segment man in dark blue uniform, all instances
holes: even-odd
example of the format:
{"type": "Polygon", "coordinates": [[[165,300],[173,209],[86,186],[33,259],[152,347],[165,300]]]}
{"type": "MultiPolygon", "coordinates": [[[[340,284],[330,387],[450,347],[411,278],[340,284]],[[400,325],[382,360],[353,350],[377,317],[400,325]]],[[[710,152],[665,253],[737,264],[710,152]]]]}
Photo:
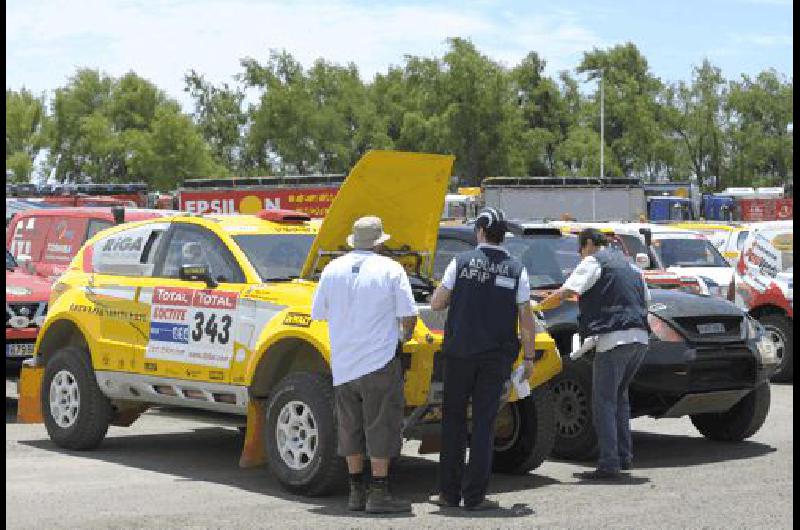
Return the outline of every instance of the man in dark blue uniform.
{"type": "Polygon", "coordinates": [[[579,249],[583,259],[562,287],[541,302],[541,306],[551,306],[566,298],[579,295],[579,334],[583,340],[591,338],[596,342],[593,366],[592,398],[593,420],[598,439],[599,457],[596,470],[577,474],[582,479],[612,479],[620,477],[620,470],[631,469],[633,455],[630,428],[630,412],[628,388],[646,353],[648,342],[647,303],[649,299],[649,292],[641,272],[618,251],[608,248],[604,236],[597,229],[587,228],[579,234],[579,249]]]}
{"type": "Polygon", "coordinates": [[[432,501],[441,506],[458,506],[462,499],[466,510],[482,510],[498,508],[498,503],[485,497],[492,466],[494,425],[504,387],[521,347],[516,325],[519,321],[525,355],[525,370],[528,378],[533,370],[535,323],[530,305],[530,290],[527,272],[521,262],[512,256],[500,245],[504,240],[507,228],[503,212],[490,208],[481,212],[475,224],[478,247],[456,257],[447,267],[441,284],[434,293],[431,302],[432,309],[441,310],[449,307],[443,347],[444,375],[442,446],[440,457],[440,494],[432,501]],[[469,464],[465,467],[465,454],[467,434],[467,405],[472,400],[472,423],[469,464]]]}

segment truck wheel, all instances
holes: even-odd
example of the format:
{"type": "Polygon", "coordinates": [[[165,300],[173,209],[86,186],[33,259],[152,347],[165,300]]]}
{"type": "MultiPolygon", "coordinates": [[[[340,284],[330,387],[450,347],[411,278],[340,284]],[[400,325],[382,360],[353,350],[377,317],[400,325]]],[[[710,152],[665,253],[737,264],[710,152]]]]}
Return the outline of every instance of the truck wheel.
{"type": "Polygon", "coordinates": [[[772,380],[778,382],[788,382],[793,380],[793,337],[792,322],[785,316],[773,313],[764,315],[757,320],[764,326],[768,337],[774,342],[778,358],[780,362],[777,369],[771,377],[772,380]]]}
{"type": "Polygon", "coordinates": [[[553,454],[561,458],[575,460],[588,460],[595,457],[598,447],[598,442],[593,423],[591,398],[592,390],[592,365],[583,360],[565,362],[563,372],[552,380],[552,388],[554,399],[556,433],[553,454]]]}
{"type": "Polygon", "coordinates": [[[554,403],[551,389],[547,383],[535,389],[526,399],[506,404],[498,415],[498,429],[495,440],[493,466],[494,471],[503,473],[524,474],[540,466],[552,451],[556,432],[554,403]]]}
{"type": "Polygon", "coordinates": [[[330,378],[316,373],[299,372],[288,375],[278,383],[268,403],[266,411],[265,434],[264,438],[269,465],[282,486],[292,493],[312,496],[328,494],[337,484],[344,483],[344,460],[337,455],[337,439],[333,405],[334,401],[333,389],[330,378]]]}
{"type": "Polygon", "coordinates": [[[769,383],[763,383],[743,398],[727,412],[698,414],[690,416],[692,422],[701,434],[707,438],[720,441],[741,441],[754,435],[762,426],[767,416],[770,405],[770,392],[769,383]]]}
{"type": "Polygon", "coordinates": [[[87,450],[96,448],[104,439],[113,416],[113,409],[111,403],[101,392],[95,378],[88,352],[76,347],[65,347],[55,352],[46,365],[41,390],[41,404],[44,423],[51,440],[61,447],[74,450],[87,450]]]}

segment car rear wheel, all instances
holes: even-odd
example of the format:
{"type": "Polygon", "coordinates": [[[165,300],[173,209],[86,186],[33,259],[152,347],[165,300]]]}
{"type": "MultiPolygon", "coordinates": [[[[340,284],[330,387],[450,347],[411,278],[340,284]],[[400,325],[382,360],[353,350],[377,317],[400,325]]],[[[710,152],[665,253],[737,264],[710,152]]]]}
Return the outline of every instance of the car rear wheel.
{"type": "Polygon", "coordinates": [[[113,416],[113,409],[110,401],[102,394],[96,381],[94,371],[91,366],[89,353],[76,347],[67,347],[56,351],[46,364],[42,384],[41,399],[42,415],[49,437],[60,447],[75,450],[87,450],[96,448],[104,439],[113,416]]]}
{"type": "Polygon", "coordinates": [[[727,412],[698,414],[690,416],[692,422],[701,434],[707,438],[720,441],[741,441],[755,434],[761,427],[766,419],[770,405],[770,390],[769,383],[763,383],[743,398],[727,412]]]}
{"type": "Polygon", "coordinates": [[[552,388],[554,400],[555,420],[555,440],[553,450],[554,455],[564,459],[587,460],[594,458],[597,454],[598,442],[593,423],[591,398],[592,390],[592,366],[589,362],[582,360],[576,361],[565,361],[563,372],[553,379],[552,388]]]}
{"type": "Polygon", "coordinates": [[[498,416],[493,465],[495,471],[503,473],[524,474],[540,466],[551,453],[554,445],[556,429],[553,396],[548,383],[533,390],[527,398],[506,404],[501,410],[498,416]]]}
{"type": "Polygon", "coordinates": [[[337,455],[337,439],[333,405],[334,401],[333,389],[330,378],[316,373],[300,372],[289,375],[279,382],[266,406],[265,443],[270,468],[282,486],[292,493],[313,496],[330,493],[337,484],[343,483],[344,473],[344,460],[337,455]]]}
{"type": "Polygon", "coordinates": [[[779,364],[771,379],[777,382],[788,382],[793,380],[793,336],[792,323],[789,319],[782,315],[776,314],[767,314],[758,319],[760,323],[764,326],[767,336],[774,343],[779,364]]]}

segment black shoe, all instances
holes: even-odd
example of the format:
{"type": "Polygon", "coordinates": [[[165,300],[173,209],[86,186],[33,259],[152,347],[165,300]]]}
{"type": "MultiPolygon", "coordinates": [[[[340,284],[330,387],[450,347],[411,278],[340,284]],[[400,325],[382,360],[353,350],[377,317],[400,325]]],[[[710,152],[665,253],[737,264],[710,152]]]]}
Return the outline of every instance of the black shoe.
{"type": "Polygon", "coordinates": [[[392,497],[388,490],[388,486],[385,484],[371,484],[368,491],[366,505],[366,512],[376,514],[401,513],[407,513],[412,511],[410,502],[392,497]]]}
{"type": "Polygon", "coordinates": [[[572,476],[585,480],[616,480],[622,477],[619,471],[604,470],[600,469],[596,469],[595,471],[576,473],[572,476]]]}
{"type": "Polygon", "coordinates": [[[620,467],[621,470],[631,470],[632,466],[632,463],[630,462],[621,462],[620,467]]]}
{"type": "Polygon", "coordinates": [[[438,494],[439,495],[434,495],[429,498],[429,502],[440,507],[447,507],[454,508],[460,506],[460,501],[456,502],[452,502],[448,500],[442,495],[438,494]]]}
{"type": "Polygon", "coordinates": [[[499,503],[496,501],[484,498],[480,503],[472,505],[464,505],[464,509],[468,511],[483,511],[499,509],[499,503]]]}
{"type": "Polygon", "coordinates": [[[347,508],[350,511],[364,511],[366,507],[367,497],[365,484],[350,483],[350,493],[347,508]]]}

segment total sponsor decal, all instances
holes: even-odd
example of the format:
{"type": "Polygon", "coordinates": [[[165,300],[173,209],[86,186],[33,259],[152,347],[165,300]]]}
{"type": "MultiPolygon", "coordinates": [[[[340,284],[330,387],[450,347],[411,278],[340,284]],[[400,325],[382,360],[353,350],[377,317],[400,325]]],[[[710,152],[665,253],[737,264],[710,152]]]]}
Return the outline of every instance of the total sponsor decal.
{"type": "Polygon", "coordinates": [[[155,287],[152,298],[150,334],[146,358],[206,365],[223,368],[228,366],[234,354],[234,335],[236,328],[237,310],[237,293],[213,290],[196,290],[166,287],[155,287]]]}

